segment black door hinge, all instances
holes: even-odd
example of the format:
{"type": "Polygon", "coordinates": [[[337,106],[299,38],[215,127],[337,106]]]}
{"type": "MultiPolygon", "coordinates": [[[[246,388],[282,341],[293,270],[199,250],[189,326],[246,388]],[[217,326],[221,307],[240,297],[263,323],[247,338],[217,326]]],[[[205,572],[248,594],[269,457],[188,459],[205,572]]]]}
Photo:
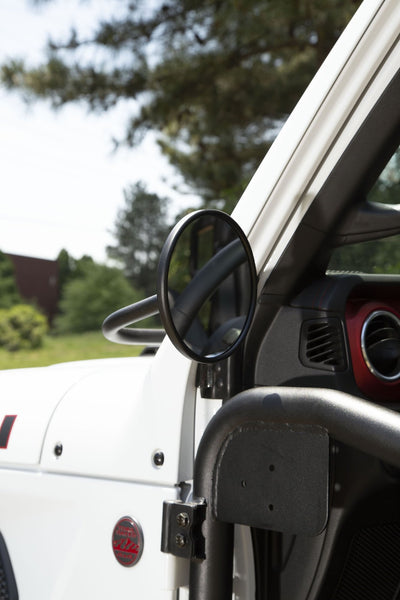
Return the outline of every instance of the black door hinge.
{"type": "Polygon", "coordinates": [[[179,557],[193,559],[205,559],[205,541],[201,530],[202,524],[205,518],[206,508],[206,503],[187,502],[175,501],[164,501],[163,512],[161,550],[166,553],[179,557]]]}

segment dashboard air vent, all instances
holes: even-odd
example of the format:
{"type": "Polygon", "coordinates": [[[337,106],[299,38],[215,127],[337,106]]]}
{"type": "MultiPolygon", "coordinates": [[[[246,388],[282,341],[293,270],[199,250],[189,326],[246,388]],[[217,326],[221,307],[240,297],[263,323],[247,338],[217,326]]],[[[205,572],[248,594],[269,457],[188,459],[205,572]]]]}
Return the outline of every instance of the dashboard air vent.
{"type": "Polygon", "coordinates": [[[400,319],[394,314],[385,310],[378,310],[373,312],[368,316],[363,325],[361,335],[361,346],[364,359],[370,371],[378,378],[385,381],[394,381],[400,378],[400,319]]]}
{"type": "Polygon", "coordinates": [[[347,365],[342,328],[339,319],[333,318],[325,318],[306,321],[303,323],[301,335],[300,352],[300,357],[302,362],[305,366],[332,371],[340,371],[345,370],[347,365]]]}

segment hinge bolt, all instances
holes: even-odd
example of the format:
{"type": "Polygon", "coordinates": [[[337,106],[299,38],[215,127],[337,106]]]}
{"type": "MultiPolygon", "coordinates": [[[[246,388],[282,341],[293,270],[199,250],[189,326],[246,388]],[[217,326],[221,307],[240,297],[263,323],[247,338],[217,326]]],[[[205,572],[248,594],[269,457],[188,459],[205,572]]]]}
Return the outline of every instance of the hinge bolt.
{"type": "Polygon", "coordinates": [[[175,536],[175,542],[178,547],[182,548],[186,545],[187,541],[185,536],[179,533],[175,536]]]}
{"type": "Polygon", "coordinates": [[[178,526],[184,528],[188,527],[189,523],[189,517],[187,513],[183,512],[181,513],[179,513],[176,518],[178,526]]]}

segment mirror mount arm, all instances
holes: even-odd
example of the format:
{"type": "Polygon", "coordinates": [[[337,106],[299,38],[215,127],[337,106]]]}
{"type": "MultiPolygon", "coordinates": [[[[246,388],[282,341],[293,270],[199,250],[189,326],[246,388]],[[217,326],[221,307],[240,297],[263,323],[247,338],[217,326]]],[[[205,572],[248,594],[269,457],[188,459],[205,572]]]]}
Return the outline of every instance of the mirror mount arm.
{"type": "Polygon", "coordinates": [[[120,309],[109,315],[104,321],[102,327],[102,331],[105,338],[111,342],[128,345],[134,345],[159,346],[165,337],[165,331],[162,329],[146,329],[142,328],[138,329],[129,328],[128,326],[148,317],[153,316],[159,313],[157,295],[154,295],[138,302],[120,309]]]}
{"type": "MultiPolygon", "coordinates": [[[[185,336],[193,321],[193,315],[197,314],[203,304],[209,295],[239,266],[244,263],[247,257],[239,239],[231,242],[210,259],[206,265],[197,273],[179,298],[172,310],[173,318],[177,329],[182,337],[185,336]],[[190,306],[190,312],[186,309],[190,306]]],[[[161,282],[159,284],[160,293],[164,292],[161,282]]]]}

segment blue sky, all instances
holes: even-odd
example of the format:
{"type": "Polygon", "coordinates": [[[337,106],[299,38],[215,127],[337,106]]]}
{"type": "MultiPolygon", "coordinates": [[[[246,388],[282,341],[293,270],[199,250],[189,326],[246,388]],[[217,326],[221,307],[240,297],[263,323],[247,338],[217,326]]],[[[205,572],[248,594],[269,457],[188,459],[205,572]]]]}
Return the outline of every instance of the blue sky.
{"type": "MultiPolygon", "coordinates": [[[[149,190],[168,196],[173,195],[176,205],[183,206],[190,200],[172,193],[173,175],[150,137],[138,150],[122,149],[113,154],[111,138],[124,132],[124,124],[129,114],[126,105],[101,115],[89,114],[83,106],[68,106],[54,113],[46,103],[38,103],[28,106],[15,94],[10,94],[0,87],[0,251],[54,259],[61,248],[66,248],[76,259],[86,253],[103,262],[106,258],[105,247],[114,241],[110,233],[119,208],[123,206],[123,188],[141,179],[147,182],[149,190]]],[[[122,3],[117,0],[94,0],[88,3],[77,0],[56,0],[36,9],[29,0],[0,0],[0,62],[11,56],[23,57],[32,64],[39,62],[48,34],[61,38],[68,33],[71,25],[77,25],[81,31],[89,33],[99,16],[114,13],[122,3]]]]}

